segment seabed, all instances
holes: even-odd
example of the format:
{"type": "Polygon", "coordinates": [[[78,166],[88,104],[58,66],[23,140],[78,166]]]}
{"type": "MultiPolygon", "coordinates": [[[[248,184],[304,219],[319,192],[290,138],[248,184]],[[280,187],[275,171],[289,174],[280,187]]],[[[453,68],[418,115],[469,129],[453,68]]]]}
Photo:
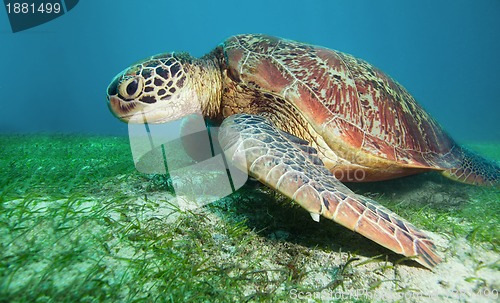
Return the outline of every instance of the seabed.
{"type": "MultiPolygon", "coordinates": [[[[233,194],[207,206],[188,211],[179,210],[169,176],[141,174],[135,170],[127,138],[41,135],[33,136],[3,136],[0,143],[0,302],[323,302],[498,302],[500,286],[500,190],[454,183],[434,172],[385,182],[347,185],[359,193],[370,196],[431,234],[444,261],[431,271],[364,238],[329,220],[313,221],[307,213],[284,197],[252,181],[233,194]]],[[[500,142],[467,146],[491,159],[500,160],[500,142]]]]}

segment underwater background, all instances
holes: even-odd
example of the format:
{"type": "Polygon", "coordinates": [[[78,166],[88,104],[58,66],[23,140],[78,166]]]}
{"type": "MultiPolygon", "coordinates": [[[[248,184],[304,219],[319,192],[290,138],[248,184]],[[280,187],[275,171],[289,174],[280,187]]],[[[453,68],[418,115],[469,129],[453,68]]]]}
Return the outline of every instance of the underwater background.
{"type": "MultiPolygon", "coordinates": [[[[329,220],[312,221],[308,213],[280,194],[251,181],[232,194],[206,206],[190,210],[180,209],[173,183],[180,182],[195,192],[204,185],[196,176],[178,180],[169,175],[144,174],[135,169],[127,134],[129,128],[110,113],[106,103],[106,88],[114,76],[134,62],[157,53],[183,51],[201,57],[230,36],[243,33],[263,33],[340,50],[370,62],[402,84],[454,139],[492,161],[500,161],[500,94],[500,0],[388,1],[350,0],[314,1],[141,1],[131,0],[109,1],[83,0],[67,13],[47,23],[14,34],[11,30],[6,10],[0,8],[0,302],[400,302],[498,302],[500,286],[500,189],[459,184],[433,172],[384,182],[347,184],[353,191],[376,200],[430,234],[444,262],[431,271],[329,220]]],[[[173,153],[174,161],[193,161],[173,153]]],[[[209,174],[202,178],[218,178],[209,174]]]]}
{"type": "Polygon", "coordinates": [[[443,127],[458,141],[500,141],[498,122],[500,110],[498,87],[500,80],[500,3],[496,0],[483,0],[472,3],[466,0],[402,2],[388,1],[256,1],[250,3],[234,1],[124,1],[82,1],[70,12],[46,24],[15,34],[11,33],[5,10],[0,10],[1,71],[0,82],[2,109],[0,113],[0,131],[4,133],[46,132],[53,133],[81,133],[126,135],[126,126],[111,116],[106,108],[105,90],[111,79],[119,72],[134,62],[153,54],[174,51],[186,51],[196,56],[204,55],[229,36],[244,33],[263,33],[323,46],[349,53],[366,60],[383,70],[406,87],[443,127]]]}

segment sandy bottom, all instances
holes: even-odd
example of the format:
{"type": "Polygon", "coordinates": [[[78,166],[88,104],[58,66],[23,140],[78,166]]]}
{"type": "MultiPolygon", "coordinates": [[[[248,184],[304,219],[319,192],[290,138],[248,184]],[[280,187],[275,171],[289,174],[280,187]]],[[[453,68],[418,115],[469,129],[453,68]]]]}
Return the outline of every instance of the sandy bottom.
{"type": "MultiPolygon", "coordinates": [[[[357,260],[349,264],[342,276],[342,287],[331,288],[333,284],[331,271],[322,271],[318,268],[342,268],[352,255],[338,251],[329,251],[316,247],[305,247],[300,244],[286,241],[291,236],[288,231],[276,230],[260,241],[253,243],[258,256],[268,260],[266,267],[279,269],[283,262],[272,263],[272,259],[290,260],[290,251],[299,251],[306,256],[302,261],[303,270],[310,272],[302,282],[306,289],[287,289],[290,299],[304,302],[317,300],[329,302],[337,300],[346,301],[357,300],[375,302],[499,302],[500,278],[499,264],[500,254],[485,245],[479,244],[474,246],[463,238],[453,238],[433,233],[428,233],[434,241],[443,260],[440,264],[431,271],[414,262],[380,261],[383,257],[375,259],[356,253],[357,260]]],[[[199,215],[209,216],[214,222],[221,219],[216,216],[202,211],[199,215]]]]}
{"type": "MultiPolygon", "coordinates": [[[[313,221],[308,213],[280,195],[250,181],[241,190],[213,203],[197,201],[200,207],[182,210],[183,205],[192,204],[192,196],[173,197],[162,180],[132,171],[126,172],[116,163],[123,163],[122,157],[113,161],[106,158],[128,149],[126,142],[114,152],[87,158],[85,153],[55,165],[44,152],[17,164],[17,156],[23,153],[15,140],[11,146],[13,151],[3,156],[16,155],[12,160],[1,162],[4,170],[11,172],[0,197],[0,302],[139,302],[213,302],[209,299],[216,295],[219,302],[499,302],[500,268],[498,203],[500,199],[499,189],[484,189],[455,183],[435,174],[430,174],[379,183],[349,186],[356,192],[373,198],[418,226],[428,230],[443,261],[432,270],[426,269],[329,220],[313,221]],[[78,183],[72,178],[64,179],[73,164],[78,183]],[[59,168],[61,172],[48,184],[44,183],[59,168]],[[51,195],[42,194],[47,187],[55,188],[51,195]],[[27,167],[24,178],[15,175],[27,167]]],[[[491,158],[500,159],[498,144],[483,149],[491,158]]],[[[189,190],[201,185],[197,176],[188,183],[177,180],[167,181],[188,184],[189,190]]],[[[107,149],[99,144],[91,150],[107,149]]],[[[80,140],[76,140],[76,150],[81,149],[80,140]]],[[[29,141],[25,148],[36,146],[29,141]]],[[[60,155],[60,148],[53,154],[60,155]]]]}
{"type": "MultiPolygon", "coordinates": [[[[380,255],[374,256],[370,250],[388,252],[367,240],[359,244],[371,246],[366,251],[366,256],[361,252],[355,255],[356,260],[347,262],[353,257],[352,253],[328,250],[318,245],[308,245],[317,241],[320,245],[322,240],[321,234],[316,241],[313,235],[306,241],[301,241],[287,229],[281,230],[278,225],[276,230],[271,231],[263,237],[257,237],[248,244],[247,250],[252,251],[254,259],[263,260],[261,266],[270,272],[270,280],[279,279],[278,275],[273,276],[272,269],[278,270],[283,267],[283,261],[299,257],[303,272],[308,272],[302,281],[300,289],[285,289],[278,286],[278,292],[286,292],[292,301],[316,302],[317,300],[328,302],[332,301],[393,302],[499,302],[500,278],[500,254],[486,243],[472,244],[463,238],[428,232],[436,245],[443,262],[431,271],[412,261],[401,261],[400,256],[392,256],[390,260],[380,261],[385,257],[380,255]],[[332,273],[343,269],[341,286],[336,285],[337,281],[332,278],[332,273]]],[[[211,223],[201,227],[209,230],[224,249],[212,252],[213,262],[222,263],[231,261],[231,251],[238,249],[230,239],[224,239],[216,228],[227,224],[221,216],[207,208],[198,208],[193,210],[196,215],[208,218],[211,223]]],[[[182,214],[170,210],[170,206],[166,205],[157,212],[151,212],[145,216],[169,217],[169,224],[173,224],[182,214]]],[[[179,199],[172,197],[170,203],[186,205],[186,196],[179,199]]],[[[338,228],[335,223],[325,220],[324,225],[333,225],[338,228]]],[[[248,286],[248,295],[254,290],[253,284],[248,286]]],[[[348,235],[346,239],[340,239],[340,243],[351,240],[348,235]]],[[[360,239],[354,232],[354,240],[360,239]]],[[[340,231],[351,233],[341,227],[340,231]]],[[[309,219],[306,212],[304,221],[309,219]]],[[[359,245],[352,242],[351,246],[359,245]]]]}

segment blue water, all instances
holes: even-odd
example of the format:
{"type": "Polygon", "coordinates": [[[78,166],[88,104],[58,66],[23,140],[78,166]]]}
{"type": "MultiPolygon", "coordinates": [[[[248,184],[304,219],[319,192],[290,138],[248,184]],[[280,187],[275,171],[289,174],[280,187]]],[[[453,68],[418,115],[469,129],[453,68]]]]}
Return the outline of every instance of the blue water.
{"type": "Polygon", "coordinates": [[[126,135],[127,127],[112,116],[105,103],[105,90],[112,77],[133,62],[150,55],[170,51],[187,51],[196,56],[201,56],[229,36],[240,33],[264,33],[320,45],[350,53],[374,64],[402,83],[457,141],[500,141],[498,121],[500,114],[500,0],[460,1],[392,1],[347,0],[341,1],[252,1],[249,5],[242,1],[159,1],[82,1],[67,14],[41,26],[19,33],[11,33],[5,10],[0,9],[0,133],[46,132],[126,135]]]}

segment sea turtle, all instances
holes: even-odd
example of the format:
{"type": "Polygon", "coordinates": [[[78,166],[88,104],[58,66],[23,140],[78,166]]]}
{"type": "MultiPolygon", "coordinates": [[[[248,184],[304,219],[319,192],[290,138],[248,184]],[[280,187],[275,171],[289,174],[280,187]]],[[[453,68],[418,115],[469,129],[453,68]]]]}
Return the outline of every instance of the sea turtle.
{"type": "Polygon", "coordinates": [[[117,75],[107,89],[108,107],[120,120],[135,123],[162,123],[172,121],[193,113],[200,113],[206,118],[221,124],[219,139],[228,159],[264,184],[291,198],[308,211],[317,222],[322,215],[400,254],[414,256],[416,261],[430,269],[441,261],[430,238],[414,226],[371,199],[353,192],[340,181],[376,181],[436,170],[453,179],[467,183],[498,185],[500,167],[458,146],[418,104],[405,88],[378,69],[366,62],[344,53],[321,47],[265,35],[247,34],[230,37],[208,54],[197,59],[185,53],[169,53],[153,56],[133,65],[117,75]]]}

